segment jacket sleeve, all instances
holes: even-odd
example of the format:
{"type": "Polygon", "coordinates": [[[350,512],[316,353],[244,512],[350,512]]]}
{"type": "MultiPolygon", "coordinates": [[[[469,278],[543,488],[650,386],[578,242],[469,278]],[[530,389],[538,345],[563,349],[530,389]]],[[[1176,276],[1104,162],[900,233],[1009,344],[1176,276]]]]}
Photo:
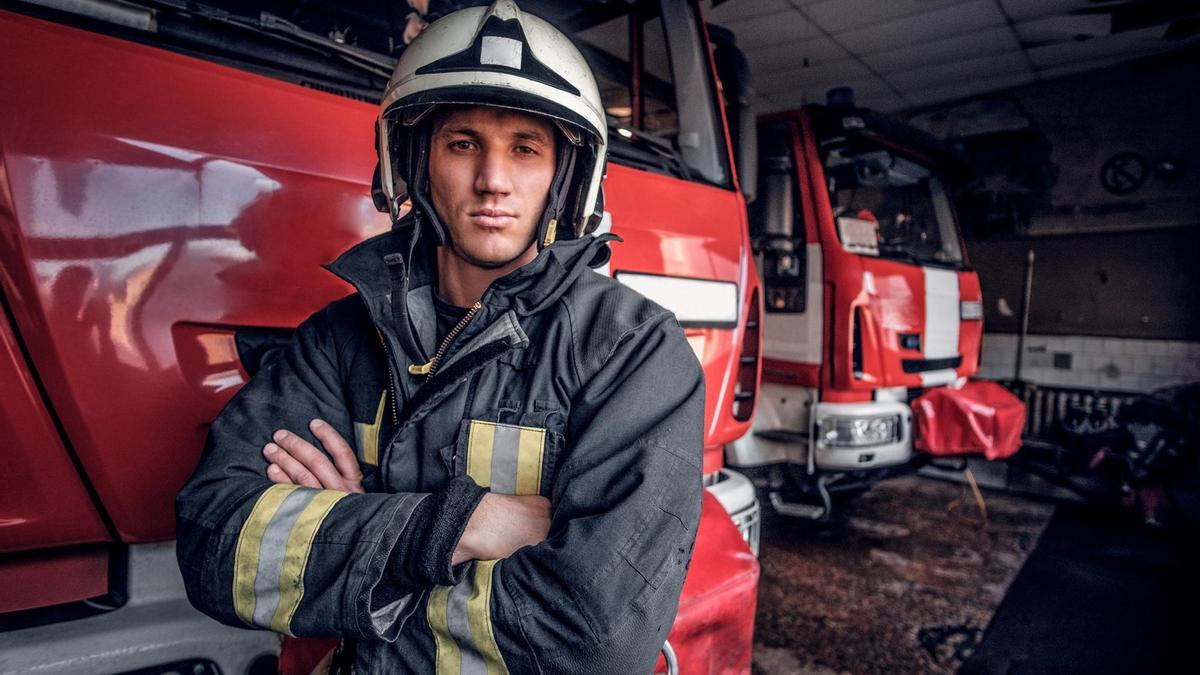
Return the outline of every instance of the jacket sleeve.
{"type": "Polygon", "coordinates": [[[550,537],[539,546],[523,548],[506,560],[476,563],[476,586],[491,576],[491,614],[497,646],[511,672],[560,672],[649,673],[673,623],[700,516],[705,382],[697,359],[672,314],[660,315],[624,334],[598,372],[582,372],[584,386],[571,407],[565,460],[554,480],[550,537]]]}
{"type": "Polygon", "coordinates": [[[209,615],[229,625],[258,627],[296,636],[344,636],[392,641],[433,583],[454,583],[462,577],[449,567],[452,549],[483,491],[469,481],[454,481],[437,494],[354,494],[270,483],[265,474],[267,463],[260,452],[276,429],[289,429],[320,447],[307,428],[315,416],[328,421],[344,438],[353,439],[351,415],[346,404],[328,307],[302,324],[282,357],[260,371],[230,402],[213,423],[198,468],[176,497],[178,559],[190,602],[209,615]]]}

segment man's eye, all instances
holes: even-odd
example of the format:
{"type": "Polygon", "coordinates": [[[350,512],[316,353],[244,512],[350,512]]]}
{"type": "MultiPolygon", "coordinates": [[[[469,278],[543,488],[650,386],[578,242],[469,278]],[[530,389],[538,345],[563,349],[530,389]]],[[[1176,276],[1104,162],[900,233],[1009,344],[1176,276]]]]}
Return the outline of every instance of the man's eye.
{"type": "Polygon", "coordinates": [[[537,150],[529,146],[516,146],[515,150],[519,154],[536,154],[537,150]]]}
{"type": "Polygon", "coordinates": [[[473,143],[470,141],[462,140],[451,142],[450,147],[456,150],[469,150],[473,147],[473,143]]]}

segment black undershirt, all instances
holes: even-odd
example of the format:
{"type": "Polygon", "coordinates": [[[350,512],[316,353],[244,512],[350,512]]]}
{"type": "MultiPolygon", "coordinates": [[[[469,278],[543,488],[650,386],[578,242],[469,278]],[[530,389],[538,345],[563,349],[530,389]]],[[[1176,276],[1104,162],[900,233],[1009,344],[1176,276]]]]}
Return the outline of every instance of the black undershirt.
{"type": "Polygon", "coordinates": [[[446,302],[439,298],[435,292],[433,295],[435,310],[437,317],[437,326],[438,344],[442,341],[452,328],[457,325],[468,312],[468,308],[459,307],[446,302]]]}

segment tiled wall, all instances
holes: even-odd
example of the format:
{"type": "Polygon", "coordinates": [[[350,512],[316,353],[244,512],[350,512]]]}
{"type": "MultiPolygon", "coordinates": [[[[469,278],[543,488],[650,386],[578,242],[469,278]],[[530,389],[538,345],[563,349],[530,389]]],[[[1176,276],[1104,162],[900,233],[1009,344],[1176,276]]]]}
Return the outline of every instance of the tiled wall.
{"type": "MultiPolygon", "coordinates": [[[[1184,383],[1200,381],[1200,342],[1071,336],[1030,335],[1026,337],[1022,373],[1023,379],[1041,384],[1073,387],[1144,392],[1184,383]]],[[[984,336],[980,378],[1009,379],[1013,377],[1016,354],[1017,335],[989,333],[984,336]]]]}

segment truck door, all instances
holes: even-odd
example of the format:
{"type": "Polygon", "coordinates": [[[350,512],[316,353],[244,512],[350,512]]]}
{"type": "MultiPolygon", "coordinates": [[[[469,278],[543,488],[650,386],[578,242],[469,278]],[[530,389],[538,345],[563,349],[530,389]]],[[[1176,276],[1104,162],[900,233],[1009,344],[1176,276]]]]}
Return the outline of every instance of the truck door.
{"type": "Polygon", "coordinates": [[[735,410],[740,393],[752,397],[757,381],[739,387],[737,374],[742,348],[742,309],[757,301],[752,294],[756,283],[749,268],[743,199],[735,187],[726,133],[716,93],[705,33],[693,5],[679,0],[637,3],[631,11],[580,31],[575,36],[595,70],[610,122],[610,163],[605,197],[613,231],[626,241],[613,249],[610,274],[675,312],[705,370],[707,380],[705,473],[713,472],[722,465],[720,446],[743,433],[750,414],[735,410]]]}
{"type": "Polygon", "coordinates": [[[0,474],[0,589],[0,614],[108,595],[108,532],[71,459],[61,436],[46,407],[43,393],[29,365],[23,348],[5,310],[0,315],[0,435],[4,449],[4,467],[0,474]]]}

